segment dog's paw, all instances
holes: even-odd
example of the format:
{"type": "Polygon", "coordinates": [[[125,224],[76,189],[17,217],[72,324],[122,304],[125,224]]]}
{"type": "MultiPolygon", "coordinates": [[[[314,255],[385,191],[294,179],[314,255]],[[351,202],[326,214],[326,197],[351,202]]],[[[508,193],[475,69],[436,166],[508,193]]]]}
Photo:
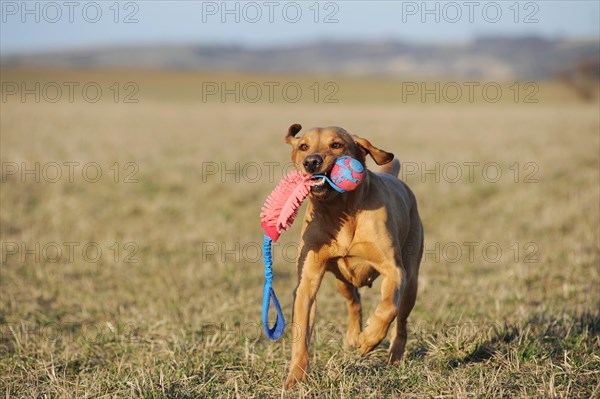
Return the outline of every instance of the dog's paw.
{"type": "Polygon", "coordinates": [[[288,376],[285,383],[285,389],[287,390],[291,389],[299,382],[294,376],[290,375],[288,375],[288,376]]]}
{"type": "Polygon", "coordinates": [[[364,356],[371,352],[379,343],[378,341],[374,342],[368,339],[365,333],[366,332],[364,332],[359,335],[359,352],[361,356],[364,356]]]}
{"type": "Polygon", "coordinates": [[[306,380],[307,376],[307,367],[291,366],[285,384],[285,390],[290,389],[294,387],[298,383],[306,380]]]}
{"type": "Polygon", "coordinates": [[[399,353],[394,351],[390,351],[388,354],[388,363],[394,366],[398,366],[401,364],[403,357],[403,353],[399,353]]]}
{"type": "Polygon", "coordinates": [[[363,331],[359,336],[359,342],[360,344],[359,351],[362,356],[366,355],[379,345],[386,335],[387,331],[389,325],[382,322],[376,317],[372,316],[367,323],[366,327],[363,331]]]}
{"type": "Polygon", "coordinates": [[[406,339],[402,340],[403,339],[396,339],[393,343],[389,350],[388,357],[388,363],[393,364],[391,365],[397,366],[401,363],[404,353],[405,349],[406,339]]]}
{"type": "Polygon", "coordinates": [[[360,345],[360,332],[356,331],[348,331],[345,337],[344,342],[344,348],[347,349],[355,349],[359,347],[360,345]]]}

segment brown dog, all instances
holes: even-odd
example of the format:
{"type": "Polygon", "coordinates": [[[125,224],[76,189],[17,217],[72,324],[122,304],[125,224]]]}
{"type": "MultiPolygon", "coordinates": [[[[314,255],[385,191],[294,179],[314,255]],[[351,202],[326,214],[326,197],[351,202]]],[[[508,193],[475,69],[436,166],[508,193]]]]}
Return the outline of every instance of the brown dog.
{"type": "Polygon", "coordinates": [[[307,378],[308,369],[308,349],[315,318],[316,296],[325,271],[331,271],[336,277],[338,289],[347,301],[349,320],[345,341],[346,347],[358,347],[361,355],[369,353],[384,339],[393,320],[398,320],[389,351],[388,361],[394,365],[403,357],[407,337],[406,322],[416,300],[418,272],[423,250],[423,230],[414,194],[397,176],[401,166],[392,154],[374,147],[369,141],[349,134],[340,127],[312,128],[301,137],[295,137],[302,127],[298,123],[289,127],[285,140],[293,146],[292,160],[297,170],[312,174],[327,174],[338,157],[349,155],[364,164],[368,153],[378,165],[384,165],[381,175],[367,170],[366,177],[356,190],[341,194],[326,184],[312,187],[309,203],[302,227],[301,246],[297,262],[298,284],[294,294],[292,359],[286,383],[286,389],[307,378]],[[358,287],[370,285],[378,275],[382,275],[381,300],[362,331],[361,303],[358,287]]]}

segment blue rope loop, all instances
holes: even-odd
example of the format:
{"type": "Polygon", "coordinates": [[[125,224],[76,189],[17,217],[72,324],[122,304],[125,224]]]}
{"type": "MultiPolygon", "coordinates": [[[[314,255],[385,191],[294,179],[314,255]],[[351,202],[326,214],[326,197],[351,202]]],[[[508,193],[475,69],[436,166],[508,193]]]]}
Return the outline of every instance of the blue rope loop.
{"type": "Polygon", "coordinates": [[[272,280],[273,276],[272,271],[272,253],[271,249],[272,239],[265,234],[263,244],[263,256],[265,280],[263,294],[262,319],[264,329],[268,338],[272,340],[277,340],[282,336],[285,326],[285,320],[281,309],[280,304],[272,287],[272,280]],[[271,301],[273,302],[277,315],[274,326],[269,329],[269,310],[271,301]]]}

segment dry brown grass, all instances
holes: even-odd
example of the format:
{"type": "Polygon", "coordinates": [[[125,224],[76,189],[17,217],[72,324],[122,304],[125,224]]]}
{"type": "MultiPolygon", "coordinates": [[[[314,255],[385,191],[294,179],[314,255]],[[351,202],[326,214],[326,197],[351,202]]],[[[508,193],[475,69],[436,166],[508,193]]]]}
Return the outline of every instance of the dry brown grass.
{"type": "MultiPolygon", "coordinates": [[[[83,71],[2,71],[2,81],[39,80],[58,81],[139,82],[138,104],[75,101],[52,104],[10,100],[3,102],[0,121],[3,170],[0,197],[0,232],[2,236],[0,378],[7,397],[340,397],[594,397],[600,392],[599,191],[599,105],[578,102],[558,85],[541,86],[539,103],[410,104],[394,101],[393,83],[341,80],[340,103],[202,103],[190,82],[222,79],[213,75],[83,71]],[[405,178],[418,197],[429,253],[422,265],[418,303],[410,318],[411,328],[405,363],[396,369],[383,363],[386,344],[366,359],[341,349],[346,319],[345,306],[332,278],[326,278],[320,291],[316,336],[311,348],[312,370],[310,381],[291,393],[281,391],[290,349],[290,332],[279,342],[268,342],[261,330],[262,263],[255,255],[262,236],[257,216],[261,205],[290,158],[282,137],[293,121],[308,126],[338,124],[397,154],[405,166],[405,178]],[[104,172],[98,183],[85,182],[78,166],[72,184],[65,168],[59,182],[33,181],[33,176],[8,175],[7,166],[24,162],[29,169],[36,163],[96,162],[104,172]],[[64,250],[60,261],[51,264],[52,251],[40,256],[15,254],[11,242],[31,248],[56,243],[64,250]],[[80,248],[93,241],[104,251],[97,263],[85,258],[80,248]],[[464,178],[450,184],[441,172],[455,163],[461,166],[464,178]],[[206,167],[235,168],[238,161],[240,174],[208,174],[206,167]],[[482,176],[482,167],[495,162],[503,174],[494,184],[492,169],[482,176]],[[124,183],[128,161],[138,166],[133,183],[124,183]],[[440,180],[419,173],[440,163],[440,180]],[[77,242],[73,261],[68,261],[64,242],[77,242]],[[277,162],[274,179],[269,178],[266,162],[277,162]],[[471,182],[465,162],[478,162],[471,182]],[[117,161],[121,170],[117,184],[111,166],[117,161]],[[255,181],[253,166],[259,165],[263,176],[255,181]],[[136,247],[135,263],[124,262],[136,247]],[[495,262],[494,247],[503,251],[495,262]],[[114,242],[121,248],[115,261],[114,242]]],[[[289,320],[296,275],[291,261],[300,228],[296,224],[275,250],[275,287],[289,320]]],[[[377,304],[378,287],[362,290],[366,315],[377,304]]],[[[255,78],[226,76],[229,81],[255,78]]]]}

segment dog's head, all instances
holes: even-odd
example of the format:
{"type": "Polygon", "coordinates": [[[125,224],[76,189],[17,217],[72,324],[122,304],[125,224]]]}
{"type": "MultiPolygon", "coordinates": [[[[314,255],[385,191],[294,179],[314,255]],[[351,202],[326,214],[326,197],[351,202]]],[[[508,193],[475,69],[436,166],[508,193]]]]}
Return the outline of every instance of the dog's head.
{"type": "MultiPolygon", "coordinates": [[[[300,137],[295,137],[302,128],[300,124],[294,124],[289,127],[285,141],[292,146],[291,158],[297,170],[309,174],[319,174],[328,176],[337,158],[347,155],[358,160],[365,166],[366,154],[370,155],[378,165],[386,164],[394,158],[393,154],[374,147],[368,140],[350,134],[340,127],[312,128],[307,131],[300,137]]],[[[338,193],[324,181],[311,187],[311,194],[315,199],[324,200],[332,198],[338,193]]]]}

